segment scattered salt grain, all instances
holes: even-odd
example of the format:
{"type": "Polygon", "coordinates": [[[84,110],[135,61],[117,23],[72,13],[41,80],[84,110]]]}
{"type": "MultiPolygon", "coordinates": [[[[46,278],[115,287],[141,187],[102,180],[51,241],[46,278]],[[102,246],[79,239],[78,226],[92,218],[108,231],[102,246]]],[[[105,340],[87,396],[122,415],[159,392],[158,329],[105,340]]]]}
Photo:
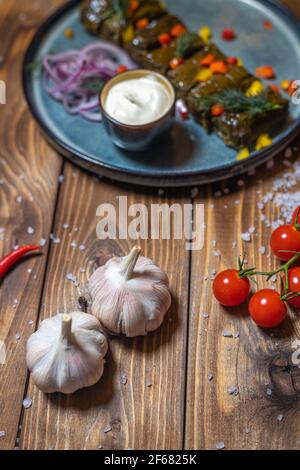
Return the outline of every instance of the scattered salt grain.
{"type": "Polygon", "coordinates": [[[27,233],[30,235],[34,234],[35,231],[33,227],[29,226],[27,229],[27,233]]]}
{"type": "Polygon", "coordinates": [[[25,398],[23,401],[23,406],[25,409],[29,409],[32,405],[32,399],[28,398],[25,398]]]}
{"type": "Polygon", "coordinates": [[[237,241],[233,241],[232,244],[232,248],[236,248],[238,244],[237,241]]]}
{"type": "Polygon", "coordinates": [[[103,433],[107,434],[108,433],[112,431],[112,427],[109,425],[108,425],[104,428],[103,429],[103,433]]]}
{"type": "Polygon", "coordinates": [[[235,200],[234,203],[235,205],[239,205],[240,204],[240,200],[235,200]]]}
{"type": "Polygon", "coordinates": [[[217,191],[214,193],[214,197],[219,198],[223,195],[222,194],[221,191],[217,191]]]}
{"type": "Polygon", "coordinates": [[[224,442],[218,442],[215,444],[215,447],[217,450],[221,450],[225,448],[225,446],[224,442]]]}
{"type": "Polygon", "coordinates": [[[18,204],[21,204],[23,200],[22,196],[17,196],[16,201],[18,204]]]}
{"type": "Polygon", "coordinates": [[[244,433],[247,434],[249,434],[251,432],[251,428],[249,427],[245,427],[244,429],[244,433]]]}
{"type": "Polygon", "coordinates": [[[69,224],[65,223],[64,225],[63,223],[63,227],[64,229],[68,229],[69,228],[69,224]]]}
{"type": "Polygon", "coordinates": [[[68,280],[74,283],[75,285],[77,282],[77,277],[71,273],[67,273],[66,277],[67,279],[68,280]]]}
{"type": "Polygon", "coordinates": [[[71,243],[71,247],[76,248],[77,247],[77,243],[74,239],[71,243]]]}
{"type": "Polygon", "coordinates": [[[259,249],[259,253],[263,255],[266,253],[266,247],[264,246],[260,246],[259,249]]]}
{"type": "Polygon", "coordinates": [[[244,187],[245,185],[245,184],[244,180],[241,179],[237,181],[237,185],[240,187],[244,187]]]}
{"type": "Polygon", "coordinates": [[[230,331],[226,330],[224,330],[222,334],[223,337],[228,338],[232,338],[233,336],[233,335],[230,331]]]}
{"type": "Polygon", "coordinates": [[[21,338],[21,336],[18,332],[15,336],[16,341],[19,341],[21,338]]]}
{"type": "Polygon", "coordinates": [[[242,233],[241,237],[244,242],[251,242],[251,236],[249,232],[244,232],[246,233],[242,233]]]}
{"type": "Polygon", "coordinates": [[[225,188],[223,191],[223,192],[225,195],[229,194],[230,191],[229,188],[225,188]]]}
{"type": "Polygon", "coordinates": [[[34,321],[33,320],[29,320],[28,323],[29,325],[33,325],[34,323],[34,321]]]}
{"type": "Polygon", "coordinates": [[[284,420],[284,416],[281,414],[280,413],[277,417],[277,421],[280,422],[282,422],[284,420]]]}
{"type": "Polygon", "coordinates": [[[267,396],[271,396],[273,392],[272,393],[272,389],[268,388],[266,390],[266,394],[267,396]]]}
{"type": "Polygon", "coordinates": [[[41,247],[44,247],[46,245],[47,241],[47,240],[43,238],[41,239],[40,239],[39,243],[41,247]]]}
{"type": "Polygon", "coordinates": [[[6,432],[4,430],[0,430],[0,438],[4,438],[6,436],[6,432]]]}
{"type": "Polygon", "coordinates": [[[84,246],[83,244],[79,246],[80,251],[84,251],[86,249],[85,244],[84,246]]]}
{"type": "Polygon", "coordinates": [[[84,268],[80,268],[80,273],[85,273],[86,271],[86,269],[84,268]]]}
{"type": "Polygon", "coordinates": [[[58,177],[58,181],[61,185],[64,181],[64,175],[59,175],[58,177]]]}
{"type": "Polygon", "coordinates": [[[207,312],[203,312],[202,315],[203,318],[209,318],[209,314],[207,312]]]}
{"type": "Polygon", "coordinates": [[[237,396],[239,392],[237,387],[233,386],[229,387],[227,390],[229,395],[232,395],[237,396]]]}
{"type": "Polygon", "coordinates": [[[213,247],[216,247],[217,243],[217,241],[216,240],[212,240],[211,244],[212,244],[213,247]]]}
{"type": "Polygon", "coordinates": [[[250,234],[254,234],[256,232],[256,228],[254,227],[250,227],[248,230],[248,231],[250,234]]]}
{"type": "Polygon", "coordinates": [[[127,375],[123,373],[123,374],[120,375],[120,382],[122,385],[126,385],[128,381],[128,379],[127,375]]]}
{"type": "Polygon", "coordinates": [[[214,250],[213,252],[213,256],[216,257],[220,257],[221,255],[220,251],[218,250],[214,250]]]}
{"type": "Polygon", "coordinates": [[[213,374],[209,373],[211,374],[208,374],[208,380],[211,381],[212,381],[214,377],[213,374]]]}

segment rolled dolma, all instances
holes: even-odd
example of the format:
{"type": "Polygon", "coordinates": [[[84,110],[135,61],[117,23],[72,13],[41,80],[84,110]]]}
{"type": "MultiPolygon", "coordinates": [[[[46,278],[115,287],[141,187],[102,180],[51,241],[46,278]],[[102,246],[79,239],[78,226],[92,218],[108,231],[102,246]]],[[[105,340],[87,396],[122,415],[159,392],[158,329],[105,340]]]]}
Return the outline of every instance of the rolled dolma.
{"type": "Polygon", "coordinates": [[[159,48],[160,44],[159,38],[160,34],[169,33],[172,29],[172,28],[178,24],[182,24],[178,17],[172,15],[166,14],[161,17],[150,22],[148,26],[144,29],[137,29],[135,36],[132,42],[128,48],[129,54],[133,49],[137,48],[145,51],[149,51],[156,48],[159,48]]]}
{"type": "Polygon", "coordinates": [[[195,54],[178,67],[168,72],[168,77],[176,88],[178,97],[184,99],[186,94],[198,83],[197,78],[198,73],[202,69],[201,62],[208,54],[213,54],[216,60],[223,60],[225,57],[223,53],[215,46],[211,44],[203,47],[203,49],[195,54]]]}
{"type": "Polygon", "coordinates": [[[206,81],[200,82],[187,94],[187,104],[190,111],[198,122],[209,132],[213,132],[212,121],[212,117],[210,111],[206,106],[207,98],[220,93],[225,90],[239,90],[245,93],[255,79],[253,76],[251,76],[243,66],[230,66],[228,74],[222,75],[214,75],[206,81]]]}
{"type": "MultiPolygon", "coordinates": [[[[281,97],[279,94],[272,91],[266,91],[259,96],[253,97],[248,97],[249,101],[253,100],[253,106],[249,104],[248,110],[244,112],[245,106],[241,105],[241,111],[225,111],[221,116],[212,118],[212,125],[213,131],[219,135],[226,145],[235,148],[253,147],[260,135],[265,133],[271,136],[275,136],[283,127],[288,122],[288,101],[281,97]]],[[[231,97],[235,100],[237,105],[239,102],[239,97],[237,94],[231,97]]]]}
{"type": "Polygon", "coordinates": [[[111,0],[86,0],[82,3],[81,10],[81,16],[83,24],[88,31],[101,37],[102,38],[120,45],[131,41],[134,36],[134,26],[137,21],[142,18],[146,18],[150,20],[157,18],[165,13],[165,8],[159,0],[137,0],[133,1],[111,0]]]}

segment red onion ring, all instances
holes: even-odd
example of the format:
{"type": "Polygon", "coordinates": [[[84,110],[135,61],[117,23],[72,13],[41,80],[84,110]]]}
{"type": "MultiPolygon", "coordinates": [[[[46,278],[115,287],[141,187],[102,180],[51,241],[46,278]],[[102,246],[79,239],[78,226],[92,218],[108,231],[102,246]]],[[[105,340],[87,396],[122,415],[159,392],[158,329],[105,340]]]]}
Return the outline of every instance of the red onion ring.
{"type": "Polygon", "coordinates": [[[117,72],[119,66],[124,65],[129,69],[133,69],[137,66],[128,56],[125,52],[116,46],[106,41],[99,41],[88,45],[80,50],[73,50],[51,55],[46,55],[43,60],[43,86],[47,93],[54,99],[62,103],[66,111],[71,115],[79,115],[93,122],[101,122],[101,114],[99,109],[98,96],[101,87],[100,82],[112,78],[117,72]],[[87,87],[87,82],[94,79],[99,79],[99,88],[91,88],[87,87]]]}

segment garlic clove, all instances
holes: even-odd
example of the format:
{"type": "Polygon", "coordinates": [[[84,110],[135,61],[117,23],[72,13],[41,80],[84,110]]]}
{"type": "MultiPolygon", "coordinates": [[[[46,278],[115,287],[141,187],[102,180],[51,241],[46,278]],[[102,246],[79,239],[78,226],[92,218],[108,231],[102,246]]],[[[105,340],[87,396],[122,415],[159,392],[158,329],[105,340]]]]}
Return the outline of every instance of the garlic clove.
{"type": "Polygon", "coordinates": [[[112,258],[103,266],[97,269],[91,277],[88,286],[92,301],[92,314],[96,316],[107,331],[113,334],[123,334],[129,337],[144,335],[159,328],[171,304],[168,276],[148,258],[140,256],[141,248],[136,245],[127,256],[119,258],[112,258]]]}
{"type": "Polygon", "coordinates": [[[91,315],[78,312],[74,312],[68,315],[60,314],[43,321],[39,329],[29,339],[27,343],[27,365],[32,374],[33,380],[38,387],[45,393],[61,392],[67,394],[72,393],[79,389],[93,385],[101,378],[104,368],[104,360],[108,347],[106,338],[102,332],[99,321],[91,315]]]}

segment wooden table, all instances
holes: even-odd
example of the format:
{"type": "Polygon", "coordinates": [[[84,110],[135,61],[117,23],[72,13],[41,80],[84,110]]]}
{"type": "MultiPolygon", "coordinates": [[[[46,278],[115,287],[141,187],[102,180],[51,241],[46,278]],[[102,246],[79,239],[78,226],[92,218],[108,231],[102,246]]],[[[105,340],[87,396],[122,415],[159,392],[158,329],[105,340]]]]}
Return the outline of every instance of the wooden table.
{"type": "MultiPolygon", "coordinates": [[[[190,190],[170,190],[163,193],[97,179],[66,162],[47,144],[25,104],[21,83],[21,69],[24,52],[38,25],[63,0],[44,0],[23,2],[0,0],[1,57],[0,78],[7,83],[7,106],[0,106],[0,227],[4,227],[0,243],[0,257],[18,243],[36,242],[53,234],[61,243],[47,243],[41,256],[31,258],[14,269],[3,282],[0,289],[0,340],[4,341],[7,349],[6,365],[0,365],[0,429],[6,433],[0,440],[0,449],[98,449],[213,449],[219,441],[228,449],[297,449],[300,444],[300,389],[299,369],[288,366],[292,340],[300,336],[300,323],[290,319],[273,335],[257,328],[249,319],[245,307],[228,313],[211,298],[211,280],[205,280],[212,270],[235,265],[237,254],[246,249],[250,261],[259,268],[270,269],[277,263],[272,258],[258,253],[260,245],[267,246],[270,232],[259,219],[260,212],[257,205],[262,193],[267,193],[273,182],[285,169],[279,155],[274,169],[261,168],[255,175],[245,177],[243,187],[235,180],[199,189],[199,195],[192,199],[190,190]],[[113,254],[122,255],[133,245],[131,241],[99,241],[96,236],[96,207],[105,202],[116,204],[119,195],[128,195],[128,204],[143,203],[149,207],[151,203],[204,203],[206,220],[205,247],[200,251],[189,252],[184,249],[185,240],[166,241],[162,240],[140,241],[144,254],[152,258],[169,274],[173,297],[173,305],[161,329],[145,338],[130,339],[110,338],[110,348],[103,378],[97,385],[69,396],[60,395],[44,396],[34,385],[25,365],[25,341],[43,319],[58,312],[78,309],[76,288],[66,278],[67,273],[79,274],[80,284],[84,285],[94,266],[102,264],[113,254]],[[257,234],[249,244],[242,243],[240,234],[252,226],[257,227],[257,234]],[[28,410],[22,407],[24,397],[32,398],[32,405],[28,410]],[[224,330],[239,334],[239,338],[225,338],[224,330]],[[231,386],[236,386],[239,392],[237,396],[227,393],[231,386]],[[73,240],[87,248],[83,251],[71,245],[73,240]],[[128,377],[126,385],[119,379],[123,373],[128,377]],[[232,240],[239,242],[236,250],[232,249],[232,240]],[[28,227],[34,228],[34,235],[27,234],[28,227]],[[220,198],[213,196],[218,190],[223,191],[220,198]],[[221,257],[213,256],[216,249],[220,250],[221,257]],[[273,392],[270,397],[266,391],[269,386],[273,392]],[[212,240],[217,240],[217,248],[212,247],[212,240]]],[[[278,215],[271,205],[265,214],[273,220],[278,215]]],[[[299,1],[289,0],[288,4],[300,14],[299,1]]]]}

